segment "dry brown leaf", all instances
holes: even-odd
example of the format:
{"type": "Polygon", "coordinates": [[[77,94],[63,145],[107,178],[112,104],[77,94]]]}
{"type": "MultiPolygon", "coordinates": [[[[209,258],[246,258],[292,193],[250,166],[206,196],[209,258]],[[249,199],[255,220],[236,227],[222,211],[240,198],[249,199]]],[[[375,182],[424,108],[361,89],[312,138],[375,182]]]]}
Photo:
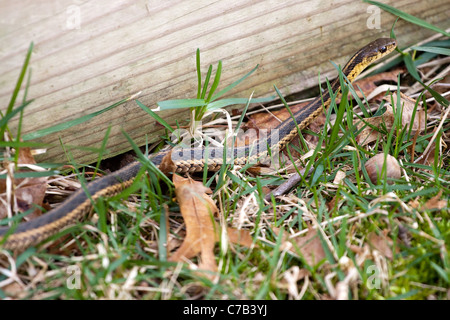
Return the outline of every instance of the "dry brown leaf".
{"type": "Polygon", "coordinates": [[[11,298],[18,299],[26,299],[27,293],[27,291],[25,285],[16,282],[12,282],[2,287],[2,290],[6,296],[11,298]]]}
{"type": "Polygon", "coordinates": [[[173,261],[180,262],[193,257],[200,253],[200,261],[199,268],[206,271],[217,272],[217,266],[213,250],[215,245],[216,226],[214,222],[214,215],[218,210],[215,204],[206,194],[212,191],[201,183],[195,181],[190,178],[184,178],[177,175],[173,175],[173,182],[175,187],[175,191],[186,226],[186,236],[181,246],[170,256],[169,261],[173,261]]]}
{"type": "Polygon", "coordinates": [[[238,134],[236,137],[230,136],[227,141],[228,146],[232,146],[234,141],[234,146],[237,147],[241,147],[248,146],[255,142],[256,141],[260,140],[259,135],[259,129],[255,128],[251,126],[247,126],[246,125],[245,130],[242,134],[238,134]]]}
{"type": "MultiPolygon", "coordinates": [[[[378,132],[370,127],[380,127],[382,123],[384,123],[388,131],[393,127],[395,119],[394,113],[391,105],[387,104],[387,110],[383,115],[365,119],[365,121],[372,126],[366,125],[363,121],[357,124],[358,130],[366,126],[357,137],[357,140],[360,145],[365,145],[378,139],[379,132],[378,132]]],[[[403,106],[402,119],[402,126],[407,126],[408,130],[411,122],[416,101],[401,93],[400,101],[403,106]]],[[[425,129],[425,111],[418,108],[414,118],[414,120],[411,131],[412,135],[425,129]]],[[[393,92],[392,97],[393,101],[397,101],[397,96],[393,92]]],[[[388,102],[392,101],[389,98],[388,102]]]]}
{"type": "MultiPolygon", "coordinates": [[[[220,226],[215,222],[214,217],[218,210],[214,202],[206,193],[212,193],[210,189],[206,187],[200,182],[195,181],[190,178],[184,178],[174,174],[173,179],[175,191],[180,208],[186,227],[186,235],[184,240],[180,247],[170,256],[169,261],[182,262],[195,256],[200,253],[200,258],[199,269],[212,272],[217,272],[218,268],[215,260],[214,251],[215,242],[220,240],[220,226]]],[[[253,241],[251,235],[247,230],[238,230],[227,227],[227,234],[230,242],[248,247],[252,247],[253,241]]],[[[206,276],[211,278],[214,277],[207,274],[206,276]]]]}
{"type": "MultiPolygon", "coordinates": [[[[359,88],[362,90],[356,90],[359,98],[367,97],[378,87],[380,83],[385,83],[389,81],[393,82],[397,82],[399,73],[403,72],[404,69],[398,68],[391,71],[384,72],[371,76],[365,78],[357,81],[353,84],[354,88],[359,88]]],[[[381,94],[373,98],[376,99],[382,96],[381,94]]]]}
{"type": "Polygon", "coordinates": [[[414,209],[415,209],[419,208],[420,204],[418,200],[416,199],[414,199],[408,202],[408,206],[409,206],[414,209]]]}
{"type": "Polygon", "coordinates": [[[391,260],[393,259],[393,255],[391,247],[392,247],[393,243],[392,239],[389,238],[385,232],[378,236],[375,232],[371,232],[367,237],[368,240],[370,245],[375,249],[380,252],[383,256],[391,260]]]}
{"type": "Polygon", "coordinates": [[[388,110],[381,116],[373,117],[364,119],[364,122],[359,122],[357,125],[358,130],[365,126],[366,126],[359,134],[357,137],[357,142],[361,145],[366,145],[372,142],[378,140],[379,132],[371,128],[374,127],[380,127],[383,122],[387,128],[392,128],[394,121],[392,112],[388,110]]]}
{"type": "MultiPolygon", "coordinates": [[[[253,244],[253,240],[251,235],[249,231],[245,230],[239,230],[232,228],[227,228],[227,230],[228,240],[232,243],[241,245],[250,248],[253,244]]],[[[220,234],[217,234],[217,239],[219,235],[220,234]]]]}
{"type": "Polygon", "coordinates": [[[419,199],[414,199],[408,202],[408,206],[409,206],[420,211],[427,210],[432,210],[434,209],[441,210],[449,206],[449,200],[444,198],[443,200],[442,197],[442,190],[440,190],[437,195],[427,201],[425,204],[421,205],[419,199]]]}
{"type": "Polygon", "coordinates": [[[375,184],[379,183],[382,179],[386,178],[387,184],[393,184],[396,179],[400,179],[402,172],[401,168],[397,159],[389,154],[386,155],[382,152],[370,158],[365,162],[364,166],[366,170],[370,180],[375,184]],[[386,172],[382,172],[384,166],[386,172]]]}
{"type": "Polygon", "coordinates": [[[163,158],[159,167],[160,170],[165,174],[169,174],[173,172],[175,172],[175,165],[172,160],[171,153],[172,155],[172,150],[170,150],[163,158]]]}
{"type": "MultiPolygon", "coordinates": [[[[265,129],[272,129],[276,127],[283,121],[291,117],[291,115],[286,108],[283,108],[278,110],[269,112],[271,113],[263,112],[251,115],[247,124],[246,127],[250,128],[265,129]]],[[[304,102],[289,107],[292,113],[294,114],[310,103],[308,102],[304,102]]]]}
{"type": "Polygon", "coordinates": [[[434,209],[441,210],[446,207],[448,206],[448,199],[441,199],[442,195],[442,190],[440,190],[438,194],[434,197],[430,199],[423,205],[421,209],[424,210],[428,209],[430,210],[434,209]]]}
{"type": "Polygon", "coordinates": [[[351,244],[350,243],[349,248],[353,253],[358,254],[363,254],[364,250],[365,249],[356,245],[351,244]]]}
{"type": "MultiPolygon", "coordinates": [[[[402,125],[404,126],[406,125],[410,126],[416,103],[416,100],[413,99],[400,92],[400,100],[403,107],[402,118],[402,125]]],[[[418,131],[420,132],[425,129],[425,111],[418,105],[416,113],[414,116],[414,121],[412,127],[412,134],[418,131]]],[[[397,101],[397,97],[396,93],[393,93],[392,96],[393,101],[397,101]]],[[[389,98],[388,102],[392,101],[389,98]]]]}
{"type": "MultiPolygon", "coordinates": [[[[313,266],[320,262],[321,260],[325,258],[325,252],[316,229],[309,228],[305,236],[300,237],[300,236],[293,239],[289,239],[288,235],[284,233],[283,242],[291,243],[289,251],[290,251],[296,254],[300,253],[309,265],[313,266]]],[[[278,236],[280,229],[278,228],[273,228],[273,230],[278,236]]]]}
{"type": "MultiPolygon", "coordinates": [[[[32,220],[41,214],[41,210],[37,207],[42,207],[47,187],[47,177],[38,177],[36,178],[28,178],[14,179],[13,183],[14,187],[13,192],[14,197],[13,202],[13,211],[20,212],[24,212],[33,208],[35,208],[31,213],[26,216],[25,220],[32,220]]],[[[6,204],[8,203],[6,193],[6,179],[2,179],[0,182],[0,191],[2,200],[0,203],[0,218],[5,218],[7,215],[7,209],[6,204]]],[[[18,164],[36,164],[30,148],[19,148],[18,164]]],[[[16,172],[24,172],[31,171],[30,169],[21,169],[16,172]]]]}
{"type": "Polygon", "coordinates": [[[309,265],[313,266],[320,262],[321,260],[325,258],[325,252],[322,246],[322,243],[318,234],[317,230],[310,228],[304,237],[298,237],[294,239],[295,243],[297,247],[294,252],[298,249],[301,253],[306,261],[309,265]]]}

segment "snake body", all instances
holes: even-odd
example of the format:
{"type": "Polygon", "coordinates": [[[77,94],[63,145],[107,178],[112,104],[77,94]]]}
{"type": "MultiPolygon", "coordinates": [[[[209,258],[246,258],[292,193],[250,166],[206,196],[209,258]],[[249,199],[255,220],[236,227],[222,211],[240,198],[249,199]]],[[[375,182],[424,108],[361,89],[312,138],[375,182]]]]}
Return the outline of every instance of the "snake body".
{"type": "MultiPolygon", "coordinates": [[[[100,197],[112,197],[131,185],[142,165],[140,161],[136,161],[121,169],[88,184],[86,189],[80,189],[75,192],[56,208],[33,220],[22,223],[12,227],[0,227],[0,247],[12,250],[17,249],[21,250],[37,244],[58,232],[62,229],[79,221],[92,209],[94,201],[100,197]]],[[[256,147],[214,148],[197,148],[186,150],[181,149],[172,151],[172,172],[182,173],[203,171],[206,165],[208,170],[217,170],[222,166],[224,159],[223,153],[226,151],[236,165],[243,165],[249,162],[257,162],[262,158],[267,157],[270,150],[276,149],[281,150],[297,135],[298,131],[303,129],[311,123],[331,102],[331,93],[327,91],[313,100],[305,107],[295,113],[293,118],[288,118],[277,126],[264,141],[260,141],[256,147]]],[[[370,43],[355,53],[342,70],[347,79],[351,82],[370,64],[393,51],[397,45],[395,39],[381,38],[370,43]]],[[[150,160],[157,166],[161,165],[163,158],[169,153],[166,151],[150,156],[150,160]]],[[[332,82],[331,88],[334,94],[340,92],[340,82],[338,78],[332,82]]]]}

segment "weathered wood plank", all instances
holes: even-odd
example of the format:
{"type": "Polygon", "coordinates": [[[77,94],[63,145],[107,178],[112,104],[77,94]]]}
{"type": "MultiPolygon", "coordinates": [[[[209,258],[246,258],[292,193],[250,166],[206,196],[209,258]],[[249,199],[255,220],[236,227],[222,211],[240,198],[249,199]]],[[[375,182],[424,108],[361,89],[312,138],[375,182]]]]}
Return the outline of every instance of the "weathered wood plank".
{"type": "MultiPolygon", "coordinates": [[[[29,132],[63,122],[100,109],[140,91],[139,101],[153,108],[158,100],[193,97],[196,93],[195,50],[201,48],[204,72],[210,63],[216,66],[218,59],[223,61],[222,86],[227,85],[259,64],[258,71],[232,92],[232,96],[246,97],[254,90],[254,96],[272,95],[274,83],[285,95],[316,85],[318,71],[323,79],[335,75],[330,60],[341,64],[359,47],[380,36],[388,36],[394,17],[382,10],[380,29],[367,28],[368,4],[349,0],[325,1],[300,0],[292,1],[251,0],[227,1],[186,0],[158,1],[89,1],[76,5],[72,0],[35,2],[30,0],[18,2],[0,1],[2,16],[0,31],[0,110],[5,109],[21,67],[27,47],[32,40],[35,44],[31,65],[33,70],[29,97],[37,99],[26,109],[23,130],[29,132]],[[79,19],[79,28],[73,28],[79,19]]],[[[157,139],[159,126],[132,101],[83,125],[40,139],[52,145],[40,160],[57,162],[66,160],[58,139],[71,146],[99,146],[108,127],[112,127],[108,145],[111,156],[131,148],[121,132],[121,127],[138,143],[144,143],[147,135],[150,140],[157,139]]],[[[421,1],[400,1],[386,0],[385,2],[428,21],[444,29],[450,27],[450,4],[449,0],[421,1]]],[[[396,32],[401,46],[413,43],[430,35],[429,31],[399,20],[396,26],[396,32]]],[[[71,149],[77,161],[88,163],[96,159],[96,155],[82,150],[71,149]]],[[[160,113],[171,122],[187,118],[185,110],[160,113]]]]}

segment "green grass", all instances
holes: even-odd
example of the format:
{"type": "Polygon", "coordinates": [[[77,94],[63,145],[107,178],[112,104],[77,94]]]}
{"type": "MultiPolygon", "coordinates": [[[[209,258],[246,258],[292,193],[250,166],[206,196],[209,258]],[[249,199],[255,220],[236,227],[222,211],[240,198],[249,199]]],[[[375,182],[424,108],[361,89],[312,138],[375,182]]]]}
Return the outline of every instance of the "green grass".
{"type": "MultiPolygon", "coordinates": [[[[203,174],[204,183],[213,190],[212,197],[219,207],[221,218],[228,226],[239,226],[252,232],[256,246],[250,249],[229,244],[225,246],[220,242],[216,247],[216,259],[220,268],[218,282],[213,282],[192,270],[189,265],[166,262],[170,253],[165,239],[175,242],[182,240],[183,221],[171,181],[147,159],[148,151],[142,153],[128,135],[124,133],[144,167],[131,187],[115,197],[98,201],[90,218],[55,235],[36,248],[17,254],[0,251],[0,298],[67,299],[282,299],[300,297],[304,299],[330,299],[349,274],[356,271],[345,294],[348,299],[446,299],[450,276],[449,246],[450,242],[449,207],[424,209],[426,203],[439,194],[441,200],[450,199],[450,155],[448,149],[439,148],[450,130],[447,119],[436,136],[433,162],[429,164],[414,163],[410,151],[412,136],[410,127],[401,125],[402,105],[394,100],[395,125],[390,131],[384,127],[376,128],[380,133],[378,140],[367,147],[358,144],[356,123],[362,119],[353,112],[357,104],[367,117],[380,112],[372,113],[360,99],[347,101],[348,92],[356,97],[353,86],[344,86],[343,98],[338,104],[334,100],[326,114],[327,127],[330,119],[335,118],[335,123],[318,134],[319,147],[300,165],[314,168],[314,173],[286,197],[264,201],[264,189],[282,184],[287,176],[281,174],[251,176],[244,169],[226,165],[217,173],[203,174]],[[312,216],[322,227],[318,236],[326,257],[316,265],[309,265],[301,254],[288,251],[286,236],[308,231],[312,216]],[[383,182],[372,184],[364,167],[366,160],[380,152],[393,155],[400,160],[405,174],[392,185],[383,182]],[[392,260],[370,249],[368,238],[370,233],[385,234],[394,242],[389,246],[393,254],[392,260]],[[339,185],[333,182],[339,171],[345,171],[345,176],[339,185]],[[6,270],[16,270],[20,281],[13,281],[6,270]],[[294,281],[288,279],[299,269],[305,274],[294,281]],[[245,221],[239,220],[244,213],[245,221]]],[[[1,130],[9,132],[8,121],[26,110],[27,100],[14,109],[14,101],[0,121],[1,130]]],[[[416,139],[416,152],[423,151],[438,124],[427,124],[427,131],[416,139]]],[[[202,87],[200,73],[197,99],[214,101],[214,94],[206,95],[209,79],[202,87]]],[[[109,130],[98,149],[98,162],[91,167],[97,172],[103,155],[106,151],[109,130]]],[[[41,146],[32,142],[2,141],[1,147],[41,146]]],[[[73,164],[83,186],[86,182],[82,171],[71,157],[70,148],[66,148],[69,163],[73,164]]],[[[303,138],[298,149],[304,154],[311,150],[303,138]]],[[[138,105],[151,115],[152,111],[138,101],[138,105]]],[[[56,132],[54,127],[42,133],[49,134],[56,132]]],[[[11,98],[16,98],[22,80],[11,98]]],[[[445,105],[445,98],[434,92],[445,105]]],[[[24,79],[26,65],[19,79],[24,79]]],[[[284,103],[281,91],[275,88],[284,103]]],[[[417,57],[410,56],[413,65],[417,57]]],[[[65,125],[75,125],[80,122],[71,122],[65,125]]],[[[346,81],[341,73],[341,83],[346,81]]],[[[88,121],[89,116],[78,121],[88,121]]]]}
{"type": "MultiPolygon", "coordinates": [[[[166,110],[184,108],[189,108],[190,112],[191,133],[193,134],[199,122],[210,114],[219,110],[224,111],[225,107],[233,105],[243,104],[247,103],[248,98],[234,98],[218,99],[237,86],[257,70],[258,65],[242,77],[216,93],[219,86],[222,72],[222,60],[219,61],[212,84],[210,84],[213,68],[210,64],[205,77],[202,82],[200,50],[198,48],[196,54],[197,95],[195,99],[180,99],[160,101],[157,103],[159,110],[166,110]]],[[[167,128],[168,126],[156,113],[139,103],[138,103],[144,110],[156,119],[167,128]]],[[[251,102],[256,103],[268,102],[274,99],[273,95],[272,97],[252,99],[251,102]]],[[[172,131],[173,129],[168,129],[172,131]]]]}

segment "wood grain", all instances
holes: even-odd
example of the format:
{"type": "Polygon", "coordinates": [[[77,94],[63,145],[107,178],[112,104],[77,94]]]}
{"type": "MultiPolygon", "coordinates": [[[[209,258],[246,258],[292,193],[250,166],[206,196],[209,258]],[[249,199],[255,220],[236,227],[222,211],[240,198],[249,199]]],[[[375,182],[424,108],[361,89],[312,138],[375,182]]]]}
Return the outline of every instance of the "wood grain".
{"type": "MultiPolygon", "coordinates": [[[[388,35],[395,17],[381,10],[381,29],[367,28],[368,4],[349,0],[321,1],[298,0],[294,1],[249,0],[229,1],[183,0],[151,1],[30,1],[11,2],[3,0],[0,4],[2,14],[0,29],[0,109],[5,111],[30,42],[35,44],[31,61],[32,77],[28,96],[36,100],[26,108],[23,129],[25,133],[57,124],[96,111],[141,91],[138,99],[147,106],[155,107],[157,101],[180,98],[194,98],[196,94],[195,50],[200,47],[204,74],[209,64],[217,65],[218,60],[223,60],[222,88],[251,70],[257,64],[261,65],[257,71],[229,95],[237,97],[248,97],[253,90],[255,97],[274,95],[274,83],[286,95],[317,85],[319,71],[322,80],[335,74],[330,60],[342,64],[357,49],[375,38],[388,35]],[[73,28],[77,11],[80,18],[79,28],[73,28]]],[[[154,120],[140,109],[133,100],[84,124],[40,139],[49,145],[46,153],[40,157],[39,161],[66,162],[59,139],[69,146],[74,158],[81,163],[89,163],[97,159],[97,154],[76,147],[99,147],[107,129],[111,125],[107,157],[129,150],[130,146],[122,132],[122,128],[139,144],[157,140],[162,130],[154,120]]],[[[445,29],[450,27],[450,4],[449,0],[421,1],[400,1],[386,0],[387,3],[445,29]]],[[[400,46],[414,43],[432,34],[429,30],[422,29],[400,20],[395,27],[400,46]]],[[[187,119],[187,112],[178,110],[159,114],[170,123],[187,119]]],[[[16,132],[17,120],[11,122],[11,129],[16,132]]]]}

